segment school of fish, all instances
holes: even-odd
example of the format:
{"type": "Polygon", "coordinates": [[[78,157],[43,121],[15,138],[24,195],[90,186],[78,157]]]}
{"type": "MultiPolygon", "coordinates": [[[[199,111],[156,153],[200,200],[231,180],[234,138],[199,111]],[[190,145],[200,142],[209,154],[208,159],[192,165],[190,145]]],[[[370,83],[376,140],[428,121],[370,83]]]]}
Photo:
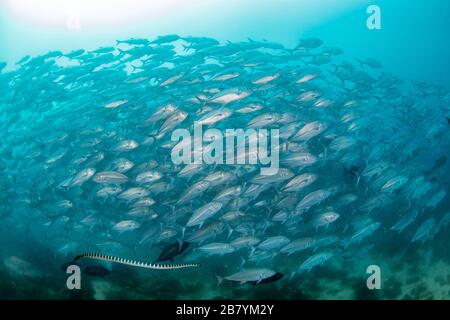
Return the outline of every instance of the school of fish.
{"type": "MultiPolygon", "coordinates": [[[[85,252],[137,259],[135,252],[158,252],[146,261],[202,262],[202,268],[208,268],[208,260],[223,261],[228,273],[218,279],[257,284],[280,280],[283,274],[298,276],[376,244],[387,233],[397,233],[415,246],[430,241],[450,224],[447,175],[450,144],[450,97],[446,88],[426,83],[410,83],[383,71],[383,63],[371,58],[349,61],[340,48],[325,46],[319,38],[305,38],[292,49],[270,41],[220,42],[212,38],[165,35],[152,40],[130,39],[91,51],[79,50],[68,52],[52,51],[40,56],[22,58],[11,71],[4,62],[0,64],[0,223],[19,233],[31,231],[35,238],[45,239],[48,250],[62,257],[74,257],[85,252]],[[257,165],[214,165],[200,164],[174,165],[170,153],[177,142],[171,141],[171,134],[177,127],[191,130],[196,120],[206,128],[278,128],[280,133],[280,170],[274,175],[262,176],[257,165]],[[279,268],[276,262],[278,258],[290,261],[291,268],[279,268]]],[[[15,263],[10,257],[1,257],[4,262],[15,263]]]]}

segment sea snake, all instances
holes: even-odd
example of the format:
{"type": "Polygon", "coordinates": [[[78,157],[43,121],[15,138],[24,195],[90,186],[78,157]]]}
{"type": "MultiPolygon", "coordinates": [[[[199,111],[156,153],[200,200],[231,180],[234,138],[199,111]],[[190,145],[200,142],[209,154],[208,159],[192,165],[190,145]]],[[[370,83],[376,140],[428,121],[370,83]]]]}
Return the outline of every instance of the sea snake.
{"type": "Polygon", "coordinates": [[[92,253],[86,253],[78,255],[74,258],[74,262],[82,258],[85,258],[98,260],[109,261],[118,263],[138,267],[152,269],[166,270],[173,269],[177,269],[193,267],[200,267],[200,264],[192,263],[170,264],[157,264],[141,262],[133,260],[116,257],[107,255],[92,253]]]}

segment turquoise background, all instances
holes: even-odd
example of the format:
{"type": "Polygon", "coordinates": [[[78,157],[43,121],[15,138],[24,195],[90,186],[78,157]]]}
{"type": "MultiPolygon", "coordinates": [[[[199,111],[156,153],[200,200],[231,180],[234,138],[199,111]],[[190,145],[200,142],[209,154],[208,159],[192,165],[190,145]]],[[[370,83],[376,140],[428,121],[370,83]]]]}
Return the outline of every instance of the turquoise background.
{"type": "MultiPolygon", "coordinates": [[[[12,0],[1,0],[0,5],[0,60],[12,64],[27,54],[37,55],[52,50],[69,50],[77,48],[94,48],[113,44],[115,40],[133,37],[155,37],[161,34],[171,34],[209,36],[223,40],[266,39],[294,46],[300,37],[313,36],[321,38],[328,44],[344,48],[349,59],[372,57],[384,62],[385,70],[415,81],[425,80],[450,87],[450,45],[448,40],[450,27],[450,2],[442,0],[415,1],[401,0],[283,0],[279,1],[253,0],[163,1],[159,0],[147,1],[132,0],[88,1],[81,0],[80,20],[81,30],[70,30],[66,27],[67,13],[59,9],[51,10],[55,0],[34,1],[12,0]],[[366,26],[366,9],[371,4],[380,5],[382,12],[382,30],[368,30],[366,26]],[[28,3],[34,3],[39,9],[22,7],[28,3]],[[52,17],[43,16],[43,11],[52,17]]],[[[61,0],[57,3],[71,3],[61,0]]]]}

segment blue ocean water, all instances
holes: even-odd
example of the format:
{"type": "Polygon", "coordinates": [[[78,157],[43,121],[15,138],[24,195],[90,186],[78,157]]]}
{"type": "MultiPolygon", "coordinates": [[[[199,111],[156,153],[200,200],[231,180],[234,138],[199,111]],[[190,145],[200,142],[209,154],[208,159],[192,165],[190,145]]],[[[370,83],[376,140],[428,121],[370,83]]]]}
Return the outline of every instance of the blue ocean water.
{"type": "Polygon", "coordinates": [[[450,106],[450,46],[448,40],[450,5],[441,1],[251,1],[99,1],[95,4],[87,2],[23,1],[4,1],[0,6],[0,60],[7,63],[0,66],[0,166],[1,170],[0,217],[0,297],[4,299],[205,299],[220,298],[267,299],[449,299],[450,289],[448,244],[450,214],[448,166],[450,106]],[[258,176],[260,166],[205,165],[193,168],[174,164],[169,153],[176,146],[169,134],[177,128],[191,129],[200,118],[219,130],[230,128],[276,128],[281,131],[280,173],[271,178],[258,176]],[[178,265],[199,263],[202,267],[168,270],[149,270],[117,259],[151,262],[158,261],[162,252],[174,259],[159,262],[178,265]],[[82,268],[81,290],[68,290],[66,267],[74,263],[82,268]],[[381,9],[381,30],[367,29],[367,6],[375,4],[381,9]],[[381,267],[381,290],[368,290],[366,283],[370,264],[381,267]],[[73,257],[88,252],[102,255],[103,260],[82,258],[73,263],[73,257]],[[216,275],[225,278],[218,286],[216,275]]]}
{"type": "Polygon", "coordinates": [[[449,27],[448,15],[450,5],[440,0],[420,1],[398,0],[394,1],[380,0],[373,1],[357,0],[284,1],[280,3],[269,1],[262,3],[256,0],[238,1],[216,1],[206,4],[201,1],[154,1],[150,3],[136,0],[128,5],[119,0],[112,2],[99,1],[95,4],[70,5],[70,1],[62,1],[58,7],[57,2],[46,0],[37,5],[30,1],[5,1],[0,10],[0,34],[3,45],[0,54],[0,60],[14,63],[27,54],[42,54],[51,50],[92,49],[113,44],[115,40],[136,37],[153,38],[162,34],[199,35],[211,37],[224,41],[240,41],[249,38],[257,40],[266,39],[294,47],[300,37],[313,36],[323,39],[327,44],[342,47],[350,57],[373,57],[383,62],[388,71],[409,79],[430,81],[448,87],[450,82],[448,72],[441,72],[449,67],[450,46],[447,40],[449,27]],[[379,5],[382,11],[382,30],[370,30],[366,28],[367,7],[374,4],[379,5]],[[73,29],[66,27],[72,16],[79,17],[80,29],[73,29]]]}

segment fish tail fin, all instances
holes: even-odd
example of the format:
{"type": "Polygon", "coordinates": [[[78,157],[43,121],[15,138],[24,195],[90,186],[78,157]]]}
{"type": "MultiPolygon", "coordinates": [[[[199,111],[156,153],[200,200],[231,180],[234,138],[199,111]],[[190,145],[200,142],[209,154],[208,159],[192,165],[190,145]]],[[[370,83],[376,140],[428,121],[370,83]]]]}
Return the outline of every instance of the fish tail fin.
{"type": "MultiPolygon", "coordinates": [[[[130,64],[131,69],[132,67],[132,73],[133,73],[137,70],[135,69],[140,69],[140,67],[138,67],[132,64],[130,64]]],[[[121,50],[119,49],[118,49],[119,51],[121,50]]]]}
{"type": "Polygon", "coordinates": [[[223,281],[223,277],[222,277],[218,275],[216,275],[217,285],[218,286],[220,286],[223,281]]]}
{"type": "Polygon", "coordinates": [[[241,255],[240,259],[241,257],[240,269],[244,266],[246,262],[245,257],[244,259],[241,255]]]}
{"type": "Polygon", "coordinates": [[[178,238],[177,237],[178,247],[178,251],[180,252],[182,248],[183,244],[183,240],[178,238]]]}
{"type": "Polygon", "coordinates": [[[349,226],[349,224],[346,224],[344,227],[343,231],[342,232],[344,233],[348,230],[349,226]]]}
{"type": "Polygon", "coordinates": [[[324,149],[323,151],[323,155],[322,155],[324,160],[326,160],[328,156],[328,147],[324,145],[322,145],[324,149]]]}
{"type": "Polygon", "coordinates": [[[126,50],[125,50],[118,48],[117,49],[120,53],[121,54],[126,54],[126,50]]]}
{"type": "Polygon", "coordinates": [[[408,201],[408,205],[410,208],[412,204],[412,200],[409,196],[407,200],[408,201]]]}
{"type": "Polygon", "coordinates": [[[350,241],[348,240],[342,240],[340,244],[344,249],[347,249],[349,246],[350,245],[350,241]]]}
{"type": "Polygon", "coordinates": [[[234,175],[239,177],[240,175],[240,170],[239,166],[237,166],[234,168],[234,172],[233,170],[234,175]]]}
{"type": "Polygon", "coordinates": [[[296,271],[293,271],[290,276],[289,279],[289,281],[293,281],[292,280],[295,275],[296,271]]]}
{"type": "Polygon", "coordinates": [[[173,204],[169,204],[170,210],[171,208],[171,213],[172,215],[175,214],[176,206],[175,207],[176,203],[173,204]]]}
{"type": "Polygon", "coordinates": [[[356,59],[359,63],[361,68],[365,65],[364,61],[360,60],[362,59],[357,58],[356,59]]]}
{"type": "Polygon", "coordinates": [[[231,236],[234,230],[229,225],[228,229],[228,233],[227,238],[228,240],[231,236]]]}
{"type": "Polygon", "coordinates": [[[375,96],[374,94],[374,97],[377,101],[380,105],[383,101],[383,98],[379,96],[375,96]]]}

